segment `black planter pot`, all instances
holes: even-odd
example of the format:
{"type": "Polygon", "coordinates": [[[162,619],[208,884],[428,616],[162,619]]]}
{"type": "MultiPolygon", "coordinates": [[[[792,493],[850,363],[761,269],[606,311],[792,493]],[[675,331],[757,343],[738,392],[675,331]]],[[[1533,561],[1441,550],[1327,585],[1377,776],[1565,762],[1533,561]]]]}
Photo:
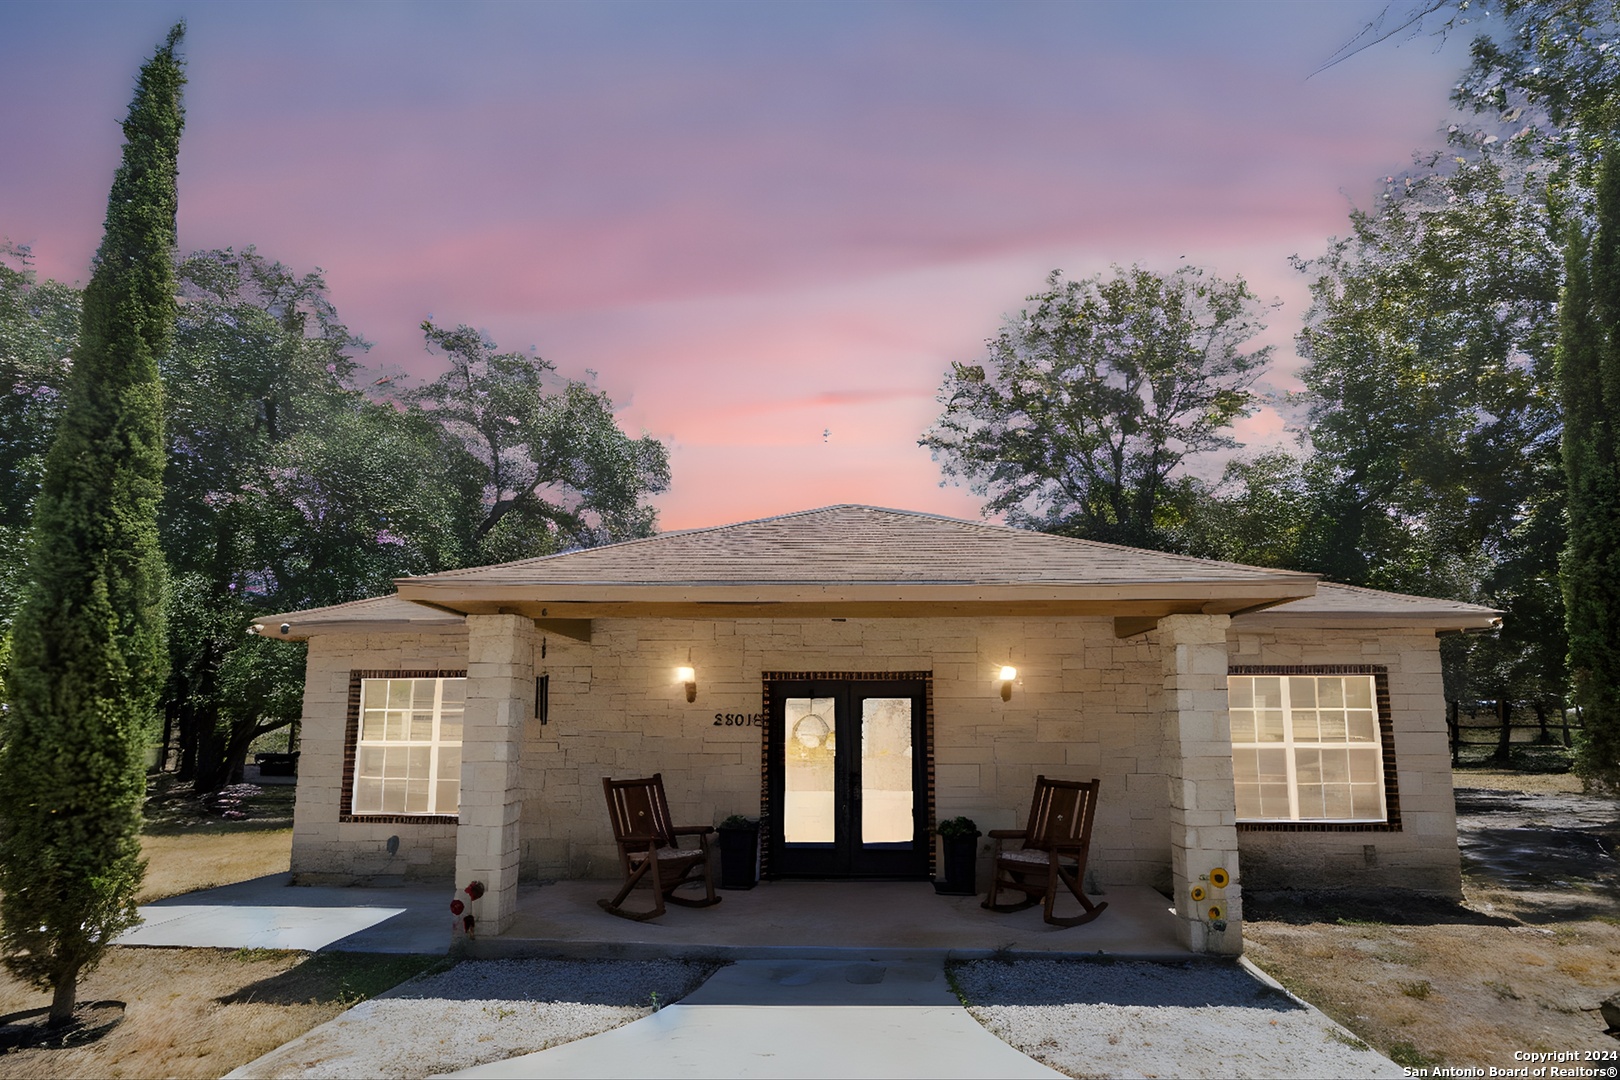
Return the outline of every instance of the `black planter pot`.
{"type": "Polygon", "coordinates": [[[759,841],[759,827],[755,825],[748,827],[723,827],[719,829],[719,846],[721,858],[720,888],[731,890],[753,889],[758,879],[759,841]]]}
{"type": "Polygon", "coordinates": [[[943,837],[944,858],[943,862],[944,880],[935,884],[936,892],[943,895],[975,895],[978,891],[976,885],[977,855],[977,839],[980,834],[976,833],[970,836],[943,837]]]}

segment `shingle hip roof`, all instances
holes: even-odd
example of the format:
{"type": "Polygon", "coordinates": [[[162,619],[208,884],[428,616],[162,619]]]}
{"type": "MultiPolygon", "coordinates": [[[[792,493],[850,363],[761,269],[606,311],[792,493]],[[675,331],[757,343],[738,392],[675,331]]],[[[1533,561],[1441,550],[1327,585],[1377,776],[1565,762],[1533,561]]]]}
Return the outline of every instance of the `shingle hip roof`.
{"type": "Polygon", "coordinates": [[[768,584],[1072,585],[1291,580],[1306,585],[1314,576],[1132,548],[914,512],[853,505],[838,505],[729,525],[673,533],[557,555],[399,580],[402,586],[469,584],[546,585],[675,584],[741,586],[768,584]]]}
{"type": "Polygon", "coordinates": [[[462,614],[508,612],[555,620],[666,615],[684,617],[1110,614],[1149,621],[1170,613],[1231,613],[1247,621],[1261,618],[1419,626],[1452,629],[1489,627],[1500,613],[1475,605],[1324,584],[1318,592],[1316,576],[1131,548],[925,514],[853,505],[839,505],[718,527],[678,532],[558,555],[400,579],[397,595],[262,619],[262,633],[278,637],[280,622],[295,624],[288,636],[370,629],[441,631],[460,629],[462,614]]]}

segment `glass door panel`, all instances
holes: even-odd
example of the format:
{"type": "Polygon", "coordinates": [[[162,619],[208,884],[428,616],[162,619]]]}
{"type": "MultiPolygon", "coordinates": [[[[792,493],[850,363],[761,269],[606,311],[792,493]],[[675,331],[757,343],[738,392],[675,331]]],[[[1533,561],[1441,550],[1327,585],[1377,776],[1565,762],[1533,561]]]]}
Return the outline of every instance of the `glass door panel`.
{"type": "Polygon", "coordinates": [[[860,778],[861,838],[863,844],[911,843],[915,835],[912,701],[909,697],[887,698],[870,697],[861,702],[860,778]]]}
{"type": "Polygon", "coordinates": [[[782,744],[782,764],[784,776],[782,819],[785,843],[834,843],[836,839],[835,759],[837,746],[835,700],[830,697],[794,697],[784,701],[784,738],[782,744]]]}

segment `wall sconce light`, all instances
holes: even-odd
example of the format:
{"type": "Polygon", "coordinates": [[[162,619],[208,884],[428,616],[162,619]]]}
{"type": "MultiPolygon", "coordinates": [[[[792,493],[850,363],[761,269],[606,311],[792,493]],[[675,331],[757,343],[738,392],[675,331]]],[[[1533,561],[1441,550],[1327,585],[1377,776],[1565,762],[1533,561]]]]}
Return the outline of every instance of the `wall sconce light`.
{"type": "Polygon", "coordinates": [[[999,678],[1001,685],[1001,697],[1004,702],[1010,702],[1013,682],[1017,679],[1017,669],[1010,665],[1005,665],[1000,668],[999,678]]]}
{"type": "Polygon", "coordinates": [[[687,703],[695,702],[696,687],[694,667],[688,666],[681,666],[676,669],[676,680],[684,684],[687,703]]]}

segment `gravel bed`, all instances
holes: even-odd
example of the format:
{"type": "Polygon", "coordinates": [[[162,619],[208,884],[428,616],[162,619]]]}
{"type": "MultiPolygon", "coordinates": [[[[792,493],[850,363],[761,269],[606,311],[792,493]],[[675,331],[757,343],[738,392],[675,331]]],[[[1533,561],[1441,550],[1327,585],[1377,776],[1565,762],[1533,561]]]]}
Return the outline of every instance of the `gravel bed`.
{"type": "MultiPolygon", "coordinates": [[[[954,987],[969,1003],[969,1011],[989,1032],[1031,1057],[1072,1077],[1403,1077],[1405,1072],[1317,1012],[1235,963],[1199,962],[1181,964],[1023,959],[963,962],[948,968],[954,987]]],[[[230,1077],[423,1077],[529,1053],[617,1027],[650,1014],[654,1005],[672,1004],[704,982],[718,965],[676,961],[582,961],[506,960],[463,962],[443,972],[419,977],[359,1006],[233,1073],[230,1077]]]]}
{"type": "Polygon", "coordinates": [[[1072,1077],[1404,1077],[1405,1072],[1314,1010],[1258,980],[1237,964],[1200,962],[1177,965],[1145,963],[1021,959],[1011,963],[994,960],[960,963],[950,969],[956,987],[969,1004],[969,1011],[986,1029],[1022,1052],[1072,1077]]]}
{"type": "Polygon", "coordinates": [[[272,1078],[312,1077],[369,1078],[380,1076],[423,1077],[528,1053],[606,1031],[645,1016],[691,992],[716,969],[714,964],[674,961],[495,960],[461,962],[448,970],[412,979],[384,995],[362,1003],[302,1037],[229,1074],[233,1077],[272,1078]],[[398,1033],[397,1039],[379,1038],[383,1033],[398,1033]]]}

